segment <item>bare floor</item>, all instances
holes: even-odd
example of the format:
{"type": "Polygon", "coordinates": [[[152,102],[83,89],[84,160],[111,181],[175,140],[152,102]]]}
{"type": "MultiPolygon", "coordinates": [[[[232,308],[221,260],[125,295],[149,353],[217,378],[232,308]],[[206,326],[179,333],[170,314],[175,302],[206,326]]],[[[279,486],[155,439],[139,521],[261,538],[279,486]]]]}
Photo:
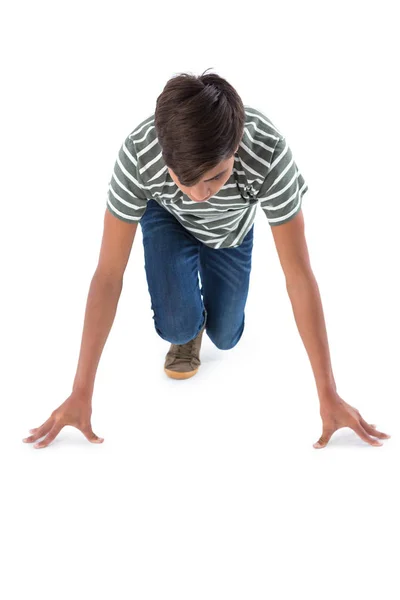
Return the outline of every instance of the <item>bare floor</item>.
{"type": "MultiPolygon", "coordinates": [[[[200,373],[186,382],[167,379],[162,368],[168,344],[156,337],[144,285],[133,303],[129,282],[100,365],[93,403],[93,430],[105,439],[104,445],[90,445],[79,432],[67,427],[47,449],[37,450],[20,442],[31,427],[38,426],[68,394],[76,340],[71,335],[63,354],[59,342],[62,334],[68,339],[68,325],[60,322],[61,334],[45,329],[48,344],[41,355],[21,349],[28,372],[15,381],[12,428],[5,431],[3,458],[2,543],[8,567],[1,577],[16,591],[7,598],[44,597],[62,581],[57,598],[96,596],[102,598],[254,599],[319,598],[329,582],[324,598],[359,598],[354,570],[375,582],[373,589],[391,595],[397,567],[395,548],[398,538],[398,423],[391,419],[395,397],[389,383],[374,375],[374,361],[362,347],[358,355],[347,344],[334,341],[338,386],[347,400],[357,406],[368,420],[394,436],[380,448],[370,447],[348,429],[336,433],[326,449],[317,451],[311,446],[321,434],[317,396],[308,363],[282,290],[270,293],[268,310],[263,310],[263,301],[255,281],[249,303],[245,334],[236,348],[221,352],[204,336],[200,373]],[[354,581],[342,596],[342,578],[354,581]],[[74,582],[81,581],[77,596],[74,582]],[[378,589],[374,573],[380,573],[378,589]],[[144,318],[135,318],[143,310],[144,318]]],[[[339,320],[334,325],[345,332],[339,320]]]]}

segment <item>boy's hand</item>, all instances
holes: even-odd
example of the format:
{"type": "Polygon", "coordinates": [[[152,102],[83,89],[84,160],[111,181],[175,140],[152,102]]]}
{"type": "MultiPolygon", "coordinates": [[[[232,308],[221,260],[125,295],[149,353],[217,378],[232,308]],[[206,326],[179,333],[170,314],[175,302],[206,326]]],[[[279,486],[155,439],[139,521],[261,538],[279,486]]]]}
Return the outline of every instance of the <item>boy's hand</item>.
{"type": "Polygon", "coordinates": [[[383,443],[374,438],[387,439],[391,436],[381,432],[376,429],[376,425],[370,425],[363,419],[359,411],[348,404],[335,392],[328,397],[320,398],[320,413],[323,424],[323,432],[321,437],[313,446],[318,449],[326,446],[335,431],[344,427],[349,427],[355,431],[365,442],[375,446],[381,446],[383,443]]]}
{"type": "Polygon", "coordinates": [[[39,427],[29,431],[32,435],[22,440],[23,442],[30,443],[35,442],[41,438],[46,436],[43,440],[35,444],[33,448],[43,448],[49,445],[56,437],[65,425],[73,426],[80,430],[91,443],[101,443],[105,440],[94,434],[91,425],[91,415],[92,411],[91,400],[91,395],[80,391],[74,391],[67,399],[64,403],[59,406],[51,415],[49,419],[39,427]]]}

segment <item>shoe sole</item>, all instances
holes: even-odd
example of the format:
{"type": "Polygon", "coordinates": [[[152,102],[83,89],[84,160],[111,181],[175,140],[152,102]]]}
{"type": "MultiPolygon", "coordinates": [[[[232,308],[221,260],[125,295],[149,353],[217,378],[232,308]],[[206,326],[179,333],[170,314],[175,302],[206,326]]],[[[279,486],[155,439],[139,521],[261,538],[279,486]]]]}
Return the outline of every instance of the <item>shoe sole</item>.
{"type": "Polygon", "coordinates": [[[164,368],[164,370],[168,377],[172,378],[173,379],[182,380],[187,379],[192,377],[198,372],[198,368],[193,371],[189,372],[180,372],[172,371],[168,369],[164,368]]]}

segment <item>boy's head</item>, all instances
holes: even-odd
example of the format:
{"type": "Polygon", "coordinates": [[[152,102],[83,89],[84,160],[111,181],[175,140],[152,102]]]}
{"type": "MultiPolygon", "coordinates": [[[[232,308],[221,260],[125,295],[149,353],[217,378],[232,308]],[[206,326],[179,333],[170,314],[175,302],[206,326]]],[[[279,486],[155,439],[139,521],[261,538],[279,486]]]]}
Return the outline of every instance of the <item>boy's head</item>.
{"type": "Polygon", "coordinates": [[[238,148],[243,135],[245,119],[245,113],[242,101],[235,89],[224,79],[216,74],[204,74],[198,77],[183,72],[169,80],[157,100],[155,114],[155,127],[165,163],[173,180],[183,192],[195,201],[203,201],[215,195],[231,176],[234,161],[234,155],[238,148]]]}

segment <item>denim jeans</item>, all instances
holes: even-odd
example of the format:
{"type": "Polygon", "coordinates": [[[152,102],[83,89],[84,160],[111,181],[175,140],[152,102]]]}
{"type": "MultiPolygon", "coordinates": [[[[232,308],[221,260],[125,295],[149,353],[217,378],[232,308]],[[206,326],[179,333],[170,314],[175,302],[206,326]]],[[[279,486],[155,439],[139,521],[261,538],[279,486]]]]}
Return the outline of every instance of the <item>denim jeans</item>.
{"type": "Polygon", "coordinates": [[[198,240],[178,222],[176,218],[154,200],[150,200],[140,222],[142,229],[146,275],[153,313],[155,328],[161,338],[173,344],[184,344],[196,337],[203,327],[206,315],[206,333],[218,349],[228,350],[237,344],[243,333],[245,322],[245,307],[248,294],[252,254],[254,224],[241,245],[235,248],[215,249],[209,247],[198,240]]]}

